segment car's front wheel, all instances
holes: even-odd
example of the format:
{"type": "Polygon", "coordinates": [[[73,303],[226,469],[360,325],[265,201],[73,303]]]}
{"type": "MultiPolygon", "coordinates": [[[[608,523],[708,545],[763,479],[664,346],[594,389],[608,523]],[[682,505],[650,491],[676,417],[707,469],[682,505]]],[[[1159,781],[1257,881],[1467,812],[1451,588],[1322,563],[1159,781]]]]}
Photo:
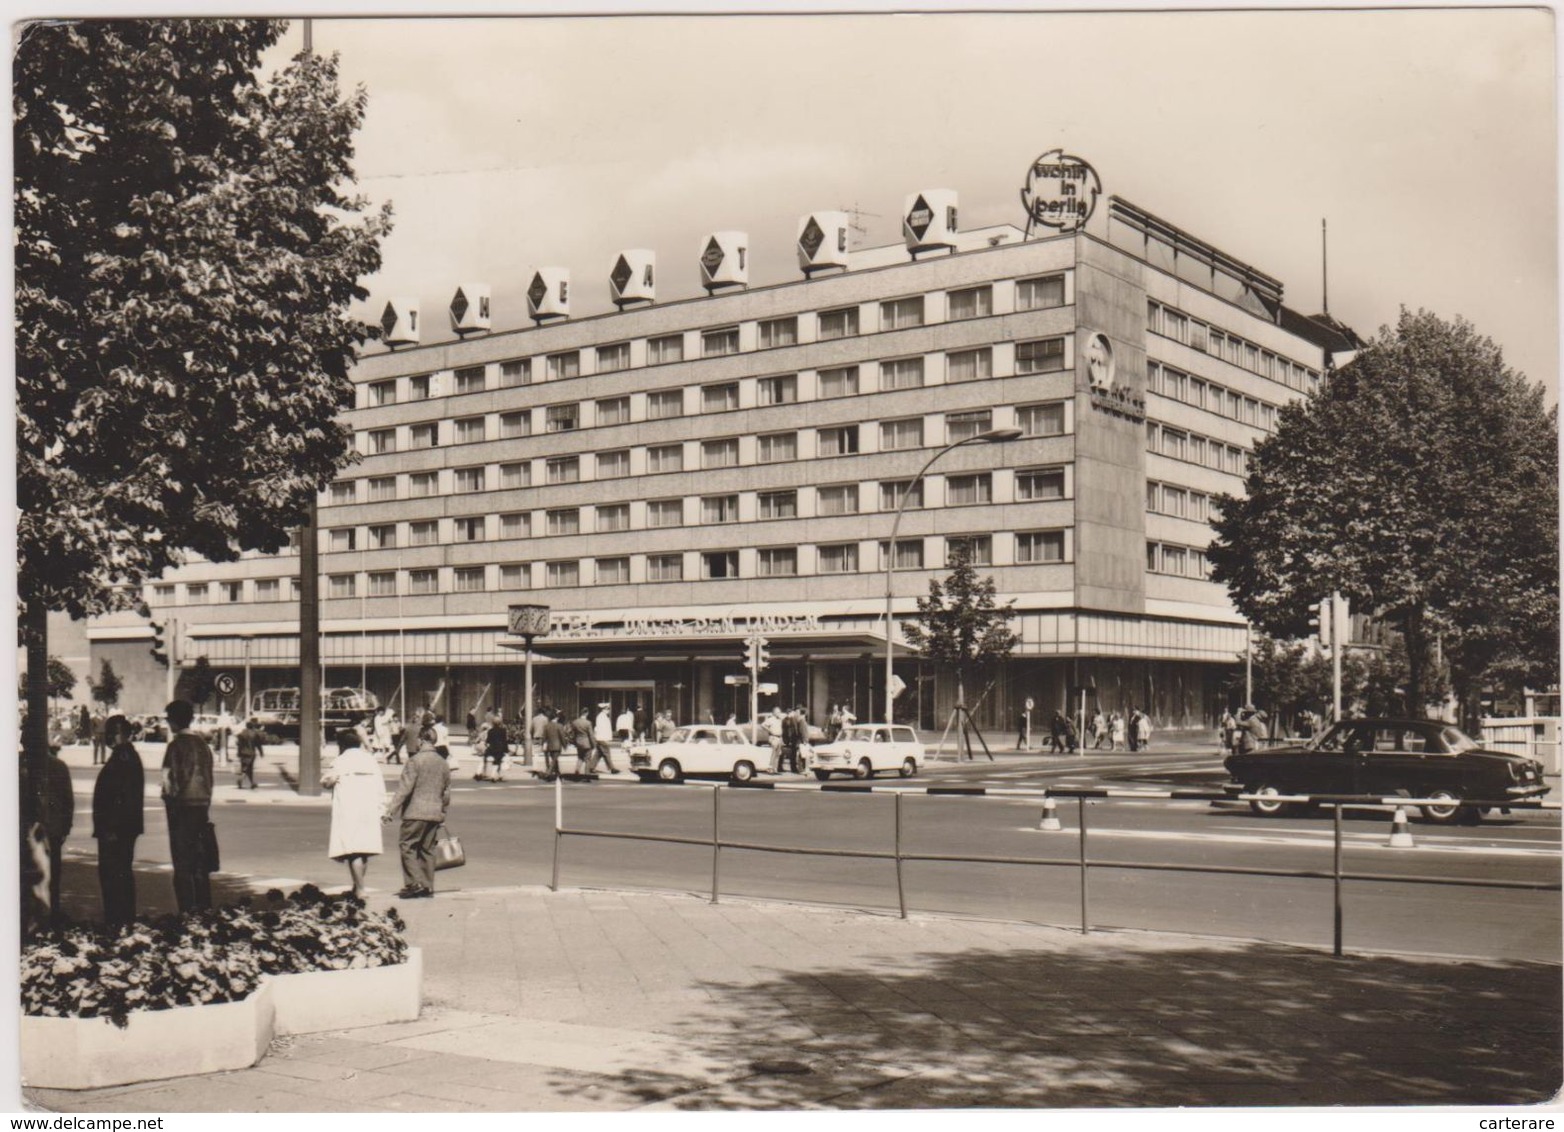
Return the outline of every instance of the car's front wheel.
{"type": "Polygon", "coordinates": [[[913,757],[909,756],[904,759],[899,770],[900,777],[907,778],[915,776],[917,772],[917,765],[916,761],[913,757]]]}
{"type": "Polygon", "coordinates": [[[871,778],[873,774],[873,768],[869,758],[863,758],[856,765],[853,772],[854,777],[861,780],[871,778]]]}
{"type": "Polygon", "coordinates": [[[751,781],[756,777],[756,766],[752,761],[742,760],[735,764],[732,773],[732,777],[735,782],[743,783],[751,781]]]}
{"type": "Polygon", "coordinates": [[[1447,788],[1439,788],[1420,792],[1423,796],[1438,802],[1422,806],[1421,810],[1425,820],[1433,824],[1450,825],[1468,821],[1471,808],[1460,805],[1460,792],[1447,788]]]}
{"type": "Polygon", "coordinates": [[[1282,792],[1275,784],[1262,783],[1245,787],[1245,793],[1259,796],[1252,799],[1249,804],[1252,811],[1259,816],[1274,817],[1281,816],[1289,812],[1289,804],[1276,799],[1282,792]]]}
{"type": "Polygon", "coordinates": [[[676,759],[670,758],[665,758],[658,764],[657,773],[659,780],[669,783],[678,783],[683,781],[682,767],[676,759]]]}

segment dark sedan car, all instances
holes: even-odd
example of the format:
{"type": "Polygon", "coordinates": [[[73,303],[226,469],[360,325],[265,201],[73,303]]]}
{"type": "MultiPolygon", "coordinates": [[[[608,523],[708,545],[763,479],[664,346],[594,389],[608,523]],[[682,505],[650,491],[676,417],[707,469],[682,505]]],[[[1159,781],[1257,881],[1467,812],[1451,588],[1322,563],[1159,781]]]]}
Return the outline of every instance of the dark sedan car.
{"type": "MultiPolygon", "coordinates": [[[[1475,822],[1495,803],[1543,796],[1550,789],[1542,782],[1542,765],[1534,759],[1485,749],[1458,728],[1433,720],[1361,719],[1342,721],[1308,743],[1232,755],[1224,763],[1233,780],[1246,794],[1347,795],[1395,795],[1439,800],[1421,807],[1425,819],[1435,823],[1475,822]],[[1490,804],[1480,808],[1460,803],[1465,798],[1490,804]]],[[[1291,811],[1292,804],[1260,798],[1249,803],[1256,814],[1275,816],[1291,811]]]]}

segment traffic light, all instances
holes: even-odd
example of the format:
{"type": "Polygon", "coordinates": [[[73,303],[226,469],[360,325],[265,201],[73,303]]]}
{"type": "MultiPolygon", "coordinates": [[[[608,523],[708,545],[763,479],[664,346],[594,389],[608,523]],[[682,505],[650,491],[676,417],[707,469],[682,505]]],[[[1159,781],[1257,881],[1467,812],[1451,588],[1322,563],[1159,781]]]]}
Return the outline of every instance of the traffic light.
{"type": "Polygon", "coordinates": [[[758,637],[754,639],[755,657],[755,666],[757,671],[769,667],[770,656],[768,648],[769,640],[764,637],[758,637]]]}
{"type": "Polygon", "coordinates": [[[1351,633],[1350,603],[1349,599],[1337,593],[1332,597],[1333,611],[1331,632],[1333,642],[1339,642],[1344,648],[1351,642],[1351,633]]]}
{"type": "Polygon", "coordinates": [[[1318,639],[1323,647],[1330,647],[1333,639],[1333,624],[1334,618],[1331,598],[1327,597],[1323,599],[1314,607],[1310,619],[1310,625],[1313,633],[1318,639]]]}
{"type": "Polygon", "coordinates": [[[164,636],[164,624],[153,620],[150,624],[153,636],[150,651],[151,656],[162,665],[167,666],[169,662],[167,650],[167,643],[164,636]]]}

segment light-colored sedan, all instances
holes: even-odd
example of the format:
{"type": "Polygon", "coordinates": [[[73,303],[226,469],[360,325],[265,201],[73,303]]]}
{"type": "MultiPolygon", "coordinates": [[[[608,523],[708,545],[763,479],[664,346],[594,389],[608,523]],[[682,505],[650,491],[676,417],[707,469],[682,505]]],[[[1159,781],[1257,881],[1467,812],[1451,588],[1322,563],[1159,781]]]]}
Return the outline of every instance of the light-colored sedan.
{"type": "Polygon", "coordinates": [[[835,773],[849,774],[856,778],[867,779],[882,771],[894,770],[902,777],[914,777],[924,757],[924,746],[916,730],[909,725],[858,723],[847,726],[833,742],[815,746],[809,765],[816,777],[823,781],[835,773]]]}
{"type": "Polygon", "coordinates": [[[694,724],[677,728],[667,742],[633,745],[630,749],[630,769],[644,780],[657,780],[677,783],[688,777],[727,777],[739,782],[753,780],[761,768],[769,766],[770,752],[768,747],[755,744],[736,726],[705,724],[694,724]]]}

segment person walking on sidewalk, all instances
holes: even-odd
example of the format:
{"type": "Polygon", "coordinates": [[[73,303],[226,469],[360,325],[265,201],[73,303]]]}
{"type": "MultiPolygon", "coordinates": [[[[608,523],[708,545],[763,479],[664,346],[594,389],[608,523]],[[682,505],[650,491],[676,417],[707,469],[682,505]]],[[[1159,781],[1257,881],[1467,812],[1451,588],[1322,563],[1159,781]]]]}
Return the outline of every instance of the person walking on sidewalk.
{"type": "Polygon", "coordinates": [[[91,735],[93,755],[93,766],[106,762],[108,748],[106,743],[105,726],[105,719],[101,712],[95,711],[91,717],[91,735]]]}
{"type": "Polygon", "coordinates": [[[595,738],[588,707],[583,706],[579,714],[569,725],[568,737],[576,755],[576,775],[586,775],[595,760],[595,738]]]}
{"type": "Polygon", "coordinates": [[[1110,744],[1109,751],[1114,752],[1123,749],[1126,741],[1126,731],[1125,720],[1120,712],[1115,711],[1111,714],[1109,722],[1110,744]]]}
{"type": "Polygon", "coordinates": [[[420,731],[416,739],[417,748],[404,767],[396,793],[387,806],[383,819],[385,824],[400,819],[399,847],[404,883],[397,897],[404,899],[432,897],[434,893],[434,848],[439,826],[444,823],[450,800],[450,772],[448,764],[435,752],[435,733],[431,726],[420,731]]]}
{"type": "Polygon", "coordinates": [[[253,791],[258,788],[254,772],[256,761],[264,755],[263,738],[255,718],[247,720],[245,728],[236,736],[235,745],[239,768],[237,786],[242,789],[247,778],[253,791]]]}
{"type": "Polygon", "coordinates": [[[135,916],[135,883],[132,863],[136,840],[144,831],[144,768],[141,758],[130,740],[130,727],[125,715],[115,714],[104,723],[104,738],[109,747],[108,757],[95,783],[93,797],[93,835],[98,844],[98,868],[104,920],[111,929],[131,923],[135,916]]]}
{"type": "Polygon", "coordinates": [[[483,780],[496,782],[503,781],[503,764],[508,752],[509,744],[508,730],[502,721],[497,721],[491,725],[486,734],[484,748],[478,777],[483,780]],[[490,769],[492,763],[492,773],[490,769]]]}
{"type": "Polygon", "coordinates": [[[331,767],[321,775],[321,785],[330,791],[332,802],[328,856],[347,865],[354,896],[363,899],[368,858],[383,853],[383,841],[380,820],[385,804],[385,786],[377,758],[365,749],[364,726],[339,729],[335,738],[338,754],[331,767]]]}
{"type": "Polygon", "coordinates": [[[566,746],[566,727],[561,721],[560,712],[556,711],[548,714],[543,725],[540,740],[545,762],[544,781],[551,782],[557,779],[560,773],[560,757],[566,746]]]}
{"type": "Polygon", "coordinates": [[[161,773],[163,799],[167,813],[175,895],[180,913],[211,907],[210,873],[213,862],[207,841],[213,778],[213,754],[206,740],[190,729],[195,712],[190,701],[179,699],[168,704],[165,715],[174,734],[167,745],[161,773]]]}
{"type": "Polygon", "coordinates": [[[1100,708],[1094,713],[1090,726],[1090,732],[1093,738],[1092,750],[1101,749],[1103,742],[1107,741],[1111,743],[1111,737],[1108,722],[1100,708]]]}
{"type": "Polygon", "coordinates": [[[1139,712],[1136,722],[1136,740],[1140,749],[1149,749],[1152,731],[1152,725],[1149,715],[1144,712],[1139,712]]]}

